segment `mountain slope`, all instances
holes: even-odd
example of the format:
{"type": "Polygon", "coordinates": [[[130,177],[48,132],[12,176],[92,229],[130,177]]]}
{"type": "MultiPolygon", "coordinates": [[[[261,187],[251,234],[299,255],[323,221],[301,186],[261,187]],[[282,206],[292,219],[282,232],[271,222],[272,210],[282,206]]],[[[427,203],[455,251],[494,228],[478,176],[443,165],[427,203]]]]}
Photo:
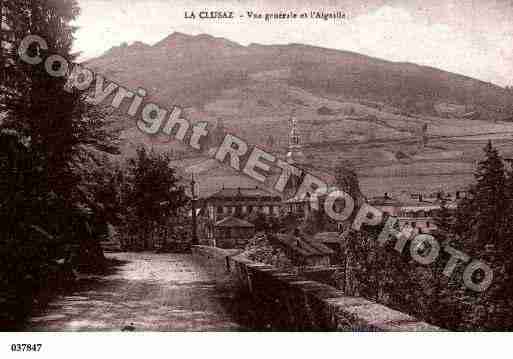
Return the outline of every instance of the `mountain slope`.
{"type": "MultiPolygon", "coordinates": [[[[475,162],[482,154],[480,149],[488,139],[492,139],[506,157],[513,157],[513,122],[505,120],[513,117],[513,94],[500,87],[464,76],[414,64],[390,62],[354,53],[297,44],[264,46],[256,44],[243,46],[225,39],[204,35],[193,36],[179,33],[174,33],[152,46],[139,43],[113,48],[100,57],[87,62],[89,67],[130,88],[146,87],[150,98],[163,106],[181,105],[186,117],[193,121],[208,121],[209,128],[232,133],[279,156],[284,156],[288,142],[289,120],[293,112],[298,122],[305,154],[314,169],[330,172],[342,163],[348,163],[356,168],[365,193],[370,195],[407,189],[412,191],[453,190],[471,181],[475,162]]],[[[224,185],[256,185],[251,180],[222,165],[215,165],[205,156],[167,138],[145,136],[135,128],[133,120],[125,119],[119,126],[124,129],[122,153],[130,157],[137,145],[142,144],[160,151],[175,151],[177,163],[186,174],[197,173],[201,194],[206,195],[224,185]]]]}
{"type": "Polygon", "coordinates": [[[124,49],[115,48],[98,58],[88,61],[89,66],[130,87],[144,87],[151,91],[153,97],[166,105],[201,106],[218,94],[223,89],[241,86],[248,81],[249,75],[260,72],[288,68],[291,75],[285,80],[288,84],[303,88],[319,95],[350,99],[360,99],[388,104],[400,108],[403,112],[436,115],[438,102],[463,106],[465,112],[477,111],[482,119],[496,120],[510,116],[513,112],[513,94],[500,87],[464,76],[414,64],[390,62],[354,53],[297,44],[264,46],[253,44],[246,47],[225,39],[204,35],[193,36],[179,33],[174,33],[152,46],[137,43],[124,49]]]}

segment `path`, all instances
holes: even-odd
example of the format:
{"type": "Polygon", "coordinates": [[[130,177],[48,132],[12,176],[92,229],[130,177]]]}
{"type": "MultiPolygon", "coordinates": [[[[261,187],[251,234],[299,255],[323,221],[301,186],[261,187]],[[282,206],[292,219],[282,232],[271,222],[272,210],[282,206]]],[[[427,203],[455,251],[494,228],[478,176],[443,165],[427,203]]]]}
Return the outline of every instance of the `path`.
{"type": "Polygon", "coordinates": [[[109,256],[124,262],[113,275],[89,278],[80,280],[78,287],[72,295],[62,296],[50,302],[45,312],[31,318],[27,326],[27,330],[40,331],[73,331],[100,330],[117,331],[131,325],[138,331],[209,331],[244,330],[242,326],[236,323],[233,318],[234,307],[238,304],[229,288],[216,286],[212,277],[193,262],[190,254],[116,253],[109,256]]]}

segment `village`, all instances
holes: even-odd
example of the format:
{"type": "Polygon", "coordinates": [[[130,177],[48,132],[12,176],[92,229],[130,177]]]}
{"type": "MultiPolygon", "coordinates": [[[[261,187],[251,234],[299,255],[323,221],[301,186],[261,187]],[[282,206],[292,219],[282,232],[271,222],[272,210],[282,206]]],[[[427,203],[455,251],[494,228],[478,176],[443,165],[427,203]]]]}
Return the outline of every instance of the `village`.
{"type": "MultiPolygon", "coordinates": [[[[317,210],[313,208],[309,193],[302,197],[297,195],[300,180],[291,174],[282,194],[266,186],[242,187],[227,187],[223,185],[211,194],[205,197],[195,195],[197,184],[193,174],[190,184],[191,208],[188,214],[190,224],[185,223],[183,228],[190,228],[179,236],[173,236],[164,240],[158,239],[144,249],[149,250],[160,250],[174,248],[187,249],[189,244],[203,245],[227,249],[244,249],[261,233],[271,240],[273,245],[284,250],[296,265],[318,265],[341,264],[345,255],[341,250],[348,239],[345,235],[350,228],[350,221],[336,221],[326,213],[324,204],[328,194],[318,196],[319,205],[317,210]],[[313,228],[307,226],[313,218],[317,225],[313,228]]],[[[396,195],[385,193],[381,196],[366,198],[362,200],[387,215],[397,218],[400,225],[400,231],[406,229],[415,234],[428,234],[437,230],[436,219],[442,206],[450,210],[455,208],[457,203],[464,198],[466,191],[457,191],[453,193],[410,193],[405,191],[396,195]]],[[[287,164],[307,171],[313,167],[308,161],[303,152],[303,146],[296,119],[291,118],[287,152],[283,159],[287,164]]],[[[123,238],[116,242],[103,242],[104,248],[123,250],[123,238]]],[[[343,203],[335,203],[335,208],[343,208],[343,203]]],[[[350,193],[352,188],[344,188],[350,193]]]]}
{"type": "MultiPolygon", "coordinates": [[[[422,8],[396,4],[371,6],[303,4],[297,8],[270,4],[177,4],[171,2],[58,0],[0,0],[0,311],[0,329],[24,332],[99,331],[135,332],[204,331],[509,331],[513,329],[513,120],[513,95],[506,57],[510,42],[500,25],[508,8],[499,6],[479,31],[465,27],[450,16],[439,23],[423,22],[441,19],[440,6],[422,8]]],[[[473,27],[485,8],[461,6],[473,27]]],[[[24,345],[11,342],[11,351],[23,351],[24,345]]],[[[223,350],[241,353],[231,342],[223,350]]]]}

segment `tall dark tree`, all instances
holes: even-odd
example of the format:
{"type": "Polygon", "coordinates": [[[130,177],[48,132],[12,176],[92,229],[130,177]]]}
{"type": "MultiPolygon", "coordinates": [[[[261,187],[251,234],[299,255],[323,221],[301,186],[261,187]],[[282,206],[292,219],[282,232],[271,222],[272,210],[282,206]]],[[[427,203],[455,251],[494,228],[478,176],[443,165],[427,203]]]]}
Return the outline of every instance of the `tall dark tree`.
{"type": "Polygon", "coordinates": [[[479,164],[475,175],[477,182],[475,186],[475,193],[472,200],[476,211],[475,215],[477,218],[477,232],[472,241],[472,247],[482,253],[488,247],[488,260],[494,260],[496,255],[500,255],[500,251],[502,243],[501,233],[504,226],[504,221],[507,207],[507,203],[505,187],[506,181],[504,164],[498,152],[492,145],[490,140],[484,149],[485,157],[479,164]]]}
{"type": "MultiPolygon", "coordinates": [[[[91,202],[86,197],[80,187],[84,176],[84,169],[89,167],[91,161],[96,161],[98,151],[116,153],[117,145],[115,134],[111,134],[107,129],[108,122],[102,109],[93,107],[85,101],[85,93],[67,90],[66,86],[75,56],[72,52],[73,36],[76,28],[70,24],[80,13],[76,0],[22,0],[6,1],[15,9],[8,13],[12,18],[13,44],[7,53],[8,70],[11,75],[3,88],[0,95],[6,111],[6,117],[1,124],[2,128],[13,130],[22,138],[28,142],[32,151],[40,154],[43,162],[44,178],[49,191],[64,199],[64,203],[69,213],[81,208],[89,208],[85,211],[80,211],[83,221],[95,222],[94,215],[100,215],[90,206],[91,202]],[[48,49],[44,49],[35,44],[27,51],[32,55],[37,54],[44,60],[51,55],[59,55],[68,62],[68,72],[63,71],[63,76],[57,77],[50,75],[45,67],[45,61],[36,65],[25,63],[16,52],[26,35],[37,35],[45,40],[48,49]]],[[[61,70],[59,63],[53,63],[52,70],[61,70]]],[[[80,227],[87,228],[92,223],[85,223],[80,227]]]]}
{"type": "MultiPolygon", "coordinates": [[[[354,201],[354,208],[358,209],[364,204],[366,200],[361,190],[357,174],[353,166],[349,163],[342,163],[336,168],[335,175],[337,188],[342,191],[350,195],[350,196],[354,201]]],[[[346,221],[345,226],[346,228],[353,221],[358,211],[354,210],[350,218],[346,221]]]]}
{"type": "Polygon", "coordinates": [[[440,208],[436,214],[434,220],[436,227],[437,227],[436,234],[437,237],[442,240],[448,239],[451,233],[453,233],[455,224],[455,217],[452,209],[448,207],[447,199],[441,199],[440,208]]]}
{"type": "MultiPolygon", "coordinates": [[[[51,76],[45,68],[45,64],[32,65],[24,62],[17,54],[17,50],[24,37],[30,34],[39,36],[45,40],[48,46],[47,50],[40,48],[35,44],[28,50],[32,54],[38,53],[44,59],[51,55],[59,55],[66,60],[71,68],[76,56],[72,52],[73,34],[76,29],[69,23],[79,15],[79,9],[75,0],[16,0],[16,21],[14,31],[15,42],[8,54],[7,59],[12,65],[9,69],[12,79],[4,90],[5,102],[7,116],[2,123],[2,127],[16,130],[20,135],[30,139],[31,145],[34,150],[45,154],[48,165],[48,178],[51,188],[57,193],[64,194],[70,199],[73,195],[73,191],[80,178],[77,168],[77,162],[91,155],[90,148],[96,148],[102,151],[116,152],[116,143],[106,130],[106,122],[101,109],[93,107],[84,101],[86,94],[75,91],[70,93],[65,87],[68,77],[67,73],[61,77],[51,76]]],[[[58,63],[53,63],[53,70],[60,70],[58,63]]]]}
{"type": "MultiPolygon", "coordinates": [[[[75,57],[71,52],[75,28],[70,24],[80,12],[76,0],[3,0],[4,27],[9,29],[8,38],[2,37],[2,82],[0,86],[0,163],[2,182],[0,201],[2,230],[0,248],[2,255],[1,262],[11,269],[0,276],[7,278],[11,288],[27,288],[27,292],[20,295],[24,298],[38,290],[38,286],[30,283],[40,283],[44,287],[50,271],[57,259],[70,258],[65,254],[72,244],[84,244],[82,253],[95,253],[95,258],[103,258],[98,242],[94,240],[98,231],[96,225],[102,222],[102,214],[83,191],[84,169],[89,167],[91,161],[96,161],[98,150],[115,153],[116,143],[106,129],[102,110],[90,107],[84,100],[85,95],[76,91],[69,92],[64,89],[70,72],[64,71],[61,77],[51,76],[45,68],[44,62],[35,66],[23,61],[17,53],[23,39],[28,35],[37,35],[46,41],[49,49],[43,49],[34,44],[27,50],[30,55],[39,54],[43,60],[50,55],[59,55],[71,65],[75,57]]],[[[60,70],[56,62],[51,68],[60,70]]]]}
{"type": "Polygon", "coordinates": [[[184,187],[179,184],[179,178],[176,174],[175,169],[170,166],[171,158],[166,154],[159,154],[152,151],[148,151],[143,147],[139,147],[135,158],[129,159],[128,168],[129,183],[125,203],[131,212],[131,223],[136,226],[135,230],[139,233],[139,238],[143,248],[148,249],[155,233],[158,228],[164,226],[171,226],[178,221],[188,203],[188,199],[185,193],[184,187]]]}
{"type": "Polygon", "coordinates": [[[488,142],[484,149],[484,159],[478,163],[478,167],[475,176],[477,181],[469,190],[470,195],[459,203],[456,215],[456,221],[453,234],[459,245],[460,249],[473,258],[483,260],[490,265],[494,273],[494,278],[501,278],[493,281],[491,286],[483,293],[465,292],[455,296],[460,303],[467,303],[466,313],[461,321],[461,328],[509,328],[513,323],[505,313],[511,310],[513,303],[509,303],[512,291],[510,287],[511,259],[511,240],[508,234],[510,231],[509,214],[512,204],[509,190],[510,186],[502,159],[497,150],[488,142]]]}
{"type": "MultiPolygon", "coordinates": [[[[512,253],[513,249],[513,163],[510,162],[510,168],[506,172],[505,195],[507,203],[507,208],[505,212],[505,217],[503,230],[504,244],[503,242],[504,249],[506,253],[512,253]]],[[[511,266],[509,272],[513,274],[513,260],[511,266]]]]}

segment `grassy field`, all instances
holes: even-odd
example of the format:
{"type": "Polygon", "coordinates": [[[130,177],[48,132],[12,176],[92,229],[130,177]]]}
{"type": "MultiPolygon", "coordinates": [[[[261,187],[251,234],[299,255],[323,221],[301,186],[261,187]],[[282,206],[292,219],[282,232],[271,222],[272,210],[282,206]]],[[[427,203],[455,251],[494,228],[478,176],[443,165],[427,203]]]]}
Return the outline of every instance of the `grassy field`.
{"type": "MultiPolygon", "coordinates": [[[[266,145],[269,137],[273,137],[274,147],[270,149],[279,156],[286,154],[292,114],[297,119],[305,154],[313,168],[332,174],[337,166],[348,165],[355,168],[360,178],[362,189],[368,196],[385,192],[396,193],[403,191],[449,191],[465,188],[472,180],[477,161],[481,158],[484,145],[490,138],[506,157],[513,157],[513,123],[427,116],[405,116],[389,106],[356,99],[325,98],[286,83],[287,70],[256,74],[242,87],[223,90],[217,96],[202,107],[192,107],[185,109],[186,116],[193,121],[208,121],[212,129],[222,121],[226,130],[255,145],[266,145]],[[422,135],[427,143],[420,145],[422,135]]],[[[201,194],[207,196],[224,186],[231,187],[255,186],[259,183],[205,156],[189,153],[193,158],[174,162],[184,175],[196,173],[201,194]]],[[[161,136],[150,139],[133,127],[124,131],[125,144],[124,153],[131,153],[140,142],[158,151],[187,151],[186,147],[161,136]]]]}

